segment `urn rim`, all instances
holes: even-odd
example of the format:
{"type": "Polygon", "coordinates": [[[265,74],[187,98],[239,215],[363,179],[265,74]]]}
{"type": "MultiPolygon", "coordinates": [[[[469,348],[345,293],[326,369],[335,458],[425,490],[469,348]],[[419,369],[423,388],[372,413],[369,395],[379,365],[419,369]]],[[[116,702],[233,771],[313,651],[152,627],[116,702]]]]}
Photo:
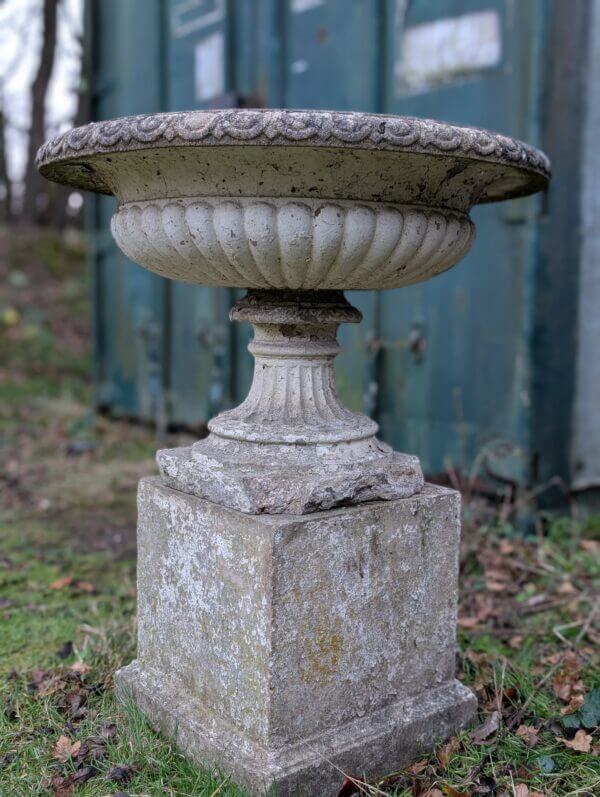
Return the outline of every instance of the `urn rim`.
{"type": "Polygon", "coordinates": [[[112,120],[93,122],[70,130],[47,141],[38,151],[36,162],[41,174],[51,180],[98,193],[115,194],[114,189],[107,180],[95,173],[94,164],[99,158],[110,154],[193,147],[219,147],[316,148],[350,153],[367,150],[418,156],[425,174],[428,162],[442,158],[481,164],[481,181],[484,186],[474,204],[528,195],[547,187],[551,174],[550,161],[542,151],[515,138],[478,128],[407,116],[317,110],[229,109],[224,110],[172,112],[123,117],[112,120]],[[509,185],[494,187],[494,177],[503,169],[510,169],[516,176],[509,185]]]}

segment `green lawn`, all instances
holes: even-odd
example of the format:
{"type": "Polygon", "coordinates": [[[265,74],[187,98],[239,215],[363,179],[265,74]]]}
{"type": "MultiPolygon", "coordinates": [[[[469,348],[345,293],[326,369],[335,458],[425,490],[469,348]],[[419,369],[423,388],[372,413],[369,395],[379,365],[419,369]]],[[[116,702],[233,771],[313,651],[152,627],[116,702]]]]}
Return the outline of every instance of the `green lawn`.
{"type": "MultiPolygon", "coordinates": [[[[230,781],[198,771],[149,728],[135,708],[114,703],[113,671],[135,655],[135,487],[138,477],[154,470],[153,453],[158,444],[151,430],[95,417],[90,411],[88,305],[81,249],[49,237],[21,238],[16,246],[0,236],[0,761],[0,795],[104,796],[109,795],[243,795],[230,781]]],[[[362,790],[347,783],[341,794],[448,795],[596,795],[600,793],[600,697],[599,640],[600,518],[538,517],[537,534],[524,539],[511,524],[510,515],[473,496],[466,505],[462,565],[458,676],[475,690],[480,702],[480,724],[406,769],[362,790]]]]}

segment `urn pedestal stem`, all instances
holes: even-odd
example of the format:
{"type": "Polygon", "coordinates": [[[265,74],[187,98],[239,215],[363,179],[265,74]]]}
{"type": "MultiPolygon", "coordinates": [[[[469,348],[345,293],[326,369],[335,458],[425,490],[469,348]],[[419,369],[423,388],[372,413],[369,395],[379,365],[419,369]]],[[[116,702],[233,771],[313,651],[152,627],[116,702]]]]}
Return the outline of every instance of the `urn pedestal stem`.
{"type": "Polygon", "coordinates": [[[211,434],[188,449],[159,450],[157,459],[166,484],[242,512],[297,515],[370,501],[406,498],[421,490],[424,482],[418,457],[396,452],[375,437],[379,426],[366,416],[344,407],[336,392],[333,368],[334,359],[340,348],[335,336],[340,323],[359,323],[362,315],[346,301],[341,291],[251,291],[231,309],[231,320],[252,322],[255,334],[248,348],[255,358],[254,378],[248,396],[238,407],[221,413],[207,424],[211,434]]]}
{"type": "Polygon", "coordinates": [[[232,321],[253,323],[254,335],[248,349],[255,359],[254,377],[248,397],[239,407],[221,414],[209,422],[208,429],[220,438],[265,444],[296,445],[321,445],[351,443],[373,437],[378,431],[377,424],[365,416],[345,408],[337,396],[333,368],[334,360],[340,349],[335,336],[340,323],[360,323],[362,315],[346,301],[341,291],[250,291],[244,299],[236,304],[229,315],[232,321]]]}

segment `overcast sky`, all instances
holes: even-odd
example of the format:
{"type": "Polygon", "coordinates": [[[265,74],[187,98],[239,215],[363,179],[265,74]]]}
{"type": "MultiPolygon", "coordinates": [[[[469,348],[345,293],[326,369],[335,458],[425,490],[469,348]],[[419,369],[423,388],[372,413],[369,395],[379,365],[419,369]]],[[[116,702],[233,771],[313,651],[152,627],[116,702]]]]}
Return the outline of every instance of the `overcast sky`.
{"type": "MultiPolygon", "coordinates": [[[[0,0],[0,78],[4,111],[9,123],[7,130],[7,153],[9,176],[15,181],[19,181],[24,174],[30,111],[30,89],[39,61],[41,37],[41,18],[42,0],[0,0]]],[[[82,0],[62,0],[59,9],[56,59],[47,104],[47,115],[49,134],[53,134],[71,126],[76,109],[76,89],[79,81],[80,55],[77,39],[82,27],[82,0]]]]}

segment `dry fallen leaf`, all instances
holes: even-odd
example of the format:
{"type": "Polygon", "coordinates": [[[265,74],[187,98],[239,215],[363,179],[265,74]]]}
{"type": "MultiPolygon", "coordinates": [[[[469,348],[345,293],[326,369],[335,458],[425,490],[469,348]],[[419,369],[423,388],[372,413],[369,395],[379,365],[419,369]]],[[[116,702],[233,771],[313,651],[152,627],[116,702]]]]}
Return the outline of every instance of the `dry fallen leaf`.
{"type": "Polygon", "coordinates": [[[478,617],[468,617],[464,616],[462,617],[458,617],[457,622],[458,626],[467,629],[471,629],[477,626],[479,622],[478,617]]]}
{"type": "Polygon", "coordinates": [[[540,663],[545,664],[554,665],[558,664],[561,659],[563,655],[560,651],[558,651],[542,658],[540,663]]]}
{"type": "Polygon", "coordinates": [[[593,539],[584,539],[580,541],[579,546],[581,549],[587,552],[592,553],[600,552],[600,541],[593,539]]]}
{"type": "Polygon", "coordinates": [[[79,768],[76,772],[71,775],[74,786],[75,785],[83,784],[96,775],[98,771],[96,767],[92,764],[79,768]]]}
{"type": "Polygon", "coordinates": [[[131,765],[123,764],[117,764],[110,769],[106,776],[107,780],[114,781],[118,783],[127,783],[134,775],[136,771],[136,767],[131,765]]]}
{"type": "Polygon", "coordinates": [[[530,797],[530,793],[527,784],[519,783],[514,788],[514,797],[530,797]]]}
{"type": "Polygon", "coordinates": [[[520,725],[516,732],[516,733],[523,741],[526,745],[533,748],[539,742],[538,736],[539,730],[532,726],[520,725]]]}
{"type": "Polygon", "coordinates": [[[96,592],[96,587],[93,583],[81,580],[80,580],[75,583],[75,587],[80,591],[90,594],[96,592]]]}
{"type": "Polygon", "coordinates": [[[40,697],[48,697],[63,690],[66,686],[66,682],[58,676],[49,676],[49,677],[36,685],[36,694],[40,697]]]}
{"type": "Polygon", "coordinates": [[[498,730],[500,723],[500,716],[498,711],[493,711],[486,719],[483,723],[470,734],[472,741],[476,743],[482,742],[498,730]]]}
{"type": "Polygon", "coordinates": [[[87,674],[90,671],[91,667],[83,662],[79,661],[73,663],[69,668],[70,671],[83,675],[87,674]]]}
{"type": "Polygon", "coordinates": [[[572,740],[560,739],[561,742],[568,748],[578,752],[590,752],[593,740],[591,735],[587,734],[584,730],[578,730],[573,739],[572,740]]]}
{"type": "Polygon", "coordinates": [[[562,676],[558,676],[560,677],[555,678],[552,685],[553,691],[556,696],[557,697],[564,702],[569,702],[571,697],[572,687],[570,683],[562,678],[562,676]]]}
{"type": "Polygon", "coordinates": [[[512,649],[519,649],[523,642],[523,635],[517,634],[509,639],[508,644],[512,649]]]}
{"type": "Polygon", "coordinates": [[[577,591],[573,584],[568,580],[563,580],[560,584],[557,589],[557,593],[565,595],[566,594],[573,594],[577,592],[577,591]]]}
{"type": "Polygon", "coordinates": [[[64,588],[69,585],[73,582],[73,578],[70,576],[62,577],[56,580],[49,585],[50,589],[59,590],[64,588]]]}
{"type": "Polygon", "coordinates": [[[579,655],[573,650],[569,650],[564,654],[563,663],[563,668],[568,671],[574,674],[578,674],[581,667],[581,663],[579,655]]]}
{"type": "Polygon", "coordinates": [[[486,579],[486,589],[491,592],[500,593],[504,592],[507,588],[507,584],[504,582],[497,581],[490,579],[486,579]]]}
{"type": "Polygon", "coordinates": [[[71,797],[73,790],[72,773],[66,776],[59,775],[53,776],[48,784],[52,789],[54,797],[71,797]]]}
{"type": "Polygon", "coordinates": [[[72,749],[73,745],[68,737],[61,735],[52,749],[53,757],[64,763],[71,757],[72,749]]]}
{"type": "Polygon", "coordinates": [[[418,775],[426,768],[428,764],[428,760],[422,760],[417,762],[416,762],[406,768],[406,772],[413,775],[418,775]]]}
{"type": "Polygon", "coordinates": [[[581,694],[577,694],[572,696],[568,705],[563,707],[560,712],[562,716],[573,714],[581,708],[585,701],[585,697],[581,694]]]}
{"type": "Polygon", "coordinates": [[[466,654],[466,658],[475,665],[479,665],[487,662],[489,657],[488,653],[482,652],[476,652],[469,649],[466,654]]]}
{"type": "Polygon", "coordinates": [[[455,753],[459,746],[459,742],[457,737],[453,737],[437,752],[438,761],[443,768],[446,768],[453,754],[455,753]]]}
{"type": "Polygon", "coordinates": [[[439,789],[435,787],[434,787],[430,789],[422,796],[425,797],[444,797],[443,792],[439,789]]]}
{"type": "Polygon", "coordinates": [[[580,677],[580,660],[577,654],[573,651],[568,651],[564,656],[560,670],[554,678],[552,682],[552,688],[555,695],[565,703],[569,703],[572,697],[574,692],[580,692],[584,691],[584,685],[580,677]]]}

